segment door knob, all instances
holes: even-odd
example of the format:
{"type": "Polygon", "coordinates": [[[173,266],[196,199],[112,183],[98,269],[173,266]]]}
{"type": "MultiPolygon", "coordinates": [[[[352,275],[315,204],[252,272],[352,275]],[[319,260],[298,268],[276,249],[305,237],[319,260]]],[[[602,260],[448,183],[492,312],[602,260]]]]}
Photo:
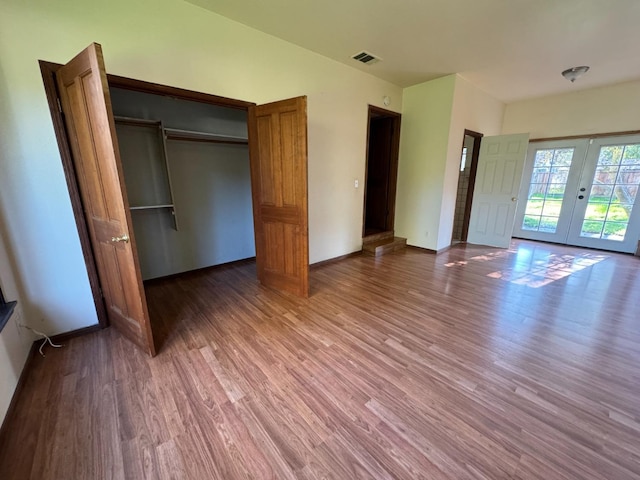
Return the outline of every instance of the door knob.
{"type": "Polygon", "coordinates": [[[123,235],[115,237],[112,237],[111,240],[114,243],[122,242],[127,243],[130,241],[129,237],[127,234],[123,234],[123,235]]]}
{"type": "Polygon", "coordinates": [[[579,189],[581,190],[579,191],[583,192],[587,189],[583,187],[579,189]]]}
{"type": "Polygon", "coordinates": [[[517,201],[517,197],[513,197],[511,198],[512,202],[516,202],[517,201]]]}
{"type": "Polygon", "coordinates": [[[584,199],[584,195],[580,195],[579,194],[578,199],[584,199]]]}

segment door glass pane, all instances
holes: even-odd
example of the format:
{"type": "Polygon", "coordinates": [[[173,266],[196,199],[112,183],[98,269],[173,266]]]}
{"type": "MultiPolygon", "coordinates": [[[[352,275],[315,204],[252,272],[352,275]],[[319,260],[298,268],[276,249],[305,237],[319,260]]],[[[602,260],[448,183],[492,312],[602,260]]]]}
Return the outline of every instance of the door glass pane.
{"type": "Polygon", "coordinates": [[[623,241],[625,236],[628,223],[626,222],[605,222],[602,237],[611,240],[623,241]]]}
{"type": "Polygon", "coordinates": [[[601,148],[600,153],[598,160],[598,165],[618,165],[622,157],[624,146],[606,146],[601,148]]]}
{"type": "Polygon", "coordinates": [[[618,241],[624,241],[630,216],[637,196],[640,183],[640,144],[630,145],[607,146],[601,148],[596,168],[580,235],[583,237],[596,238],[618,241]]]}
{"type": "Polygon", "coordinates": [[[611,197],[613,190],[613,186],[609,185],[598,185],[594,184],[591,188],[591,192],[589,198],[589,203],[610,203],[611,197]]]}
{"type": "Polygon", "coordinates": [[[540,223],[537,231],[548,233],[555,233],[557,228],[558,217],[548,217],[544,216],[540,218],[540,223]]]}
{"type": "Polygon", "coordinates": [[[622,159],[622,165],[637,165],[640,157],[640,143],[635,145],[628,145],[623,154],[622,159]]]}
{"type": "Polygon", "coordinates": [[[534,215],[525,215],[524,217],[523,224],[522,228],[526,230],[538,231],[540,222],[540,216],[534,215]]]}
{"type": "Polygon", "coordinates": [[[524,218],[521,229],[525,230],[552,233],[556,232],[570,168],[575,148],[562,148],[560,149],[542,149],[536,151],[524,218]]]}
{"type": "Polygon", "coordinates": [[[622,203],[629,204],[633,205],[637,196],[638,190],[638,185],[615,185],[615,194],[612,198],[612,203],[622,203]]]}
{"type": "Polygon", "coordinates": [[[585,220],[605,220],[607,216],[608,204],[604,203],[589,203],[586,210],[585,215],[585,220]]]}

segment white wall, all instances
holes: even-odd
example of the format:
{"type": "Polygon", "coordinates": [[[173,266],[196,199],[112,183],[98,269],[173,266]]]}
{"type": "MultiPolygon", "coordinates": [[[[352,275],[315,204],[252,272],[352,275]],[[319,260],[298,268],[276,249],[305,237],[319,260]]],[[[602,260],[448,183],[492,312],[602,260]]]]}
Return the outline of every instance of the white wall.
{"type": "Polygon", "coordinates": [[[404,89],[403,103],[396,203],[395,231],[398,236],[406,237],[408,244],[433,250],[437,249],[438,232],[443,195],[443,182],[445,173],[452,109],[456,79],[455,74],[404,89]]]}
{"type": "Polygon", "coordinates": [[[24,321],[21,300],[18,291],[18,285],[14,275],[9,254],[4,245],[4,231],[0,221],[0,285],[6,301],[13,301],[18,300],[18,304],[8,322],[0,334],[0,425],[5,416],[26,359],[33,341],[33,336],[26,330],[18,326],[24,321]]]}
{"type": "Polygon", "coordinates": [[[458,75],[451,75],[405,89],[403,100],[403,111],[395,229],[399,236],[407,237],[409,244],[433,250],[439,250],[450,245],[454,219],[461,150],[465,128],[487,135],[495,135],[500,132],[504,110],[504,104],[480,90],[458,75]]]}
{"type": "Polygon", "coordinates": [[[616,85],[579,91],[572,93],[551,96],[512,103],[506,106],[502,134],[530,132],[530,139],[640,130],[640,80],[616,85]]]}
{"type": "Polygon", "coordinates": [[[37,329],[54,334],[95,324],[97,320],[37,61],[41,59],[64,63],[94,40],[102,45],[108,73],[259,103],[301,95],[308,95],[309,153],[309,213],[310,259],[312,263],[358,250],[361,245],[363,190],[354,188],[354,178],[363,181],[365,167],[367,104],[382,106],[382,97],[391,96],[391,110],[400,111],[402,96],[401,88],[179,0],[136,1],[122,0],[98,0],[83,2],[75,0],[3,0],[0,4],[0,125],[1,212],[6,220],[7,242],[14,254],[17,273],[23,282],[25,315],[37,329]]]}
{"type": "Polygon", "coordinates": [[[464,139],[464,129],[471,130],[489,136],[500,134],[504,114],[505,104],[479,89],[461,76],[455,75],[455,90],[452,110],[444,181],[442,205],[440,215],[437,246],[436,251],[451,245],[456,200],[461,149],[464,139]]]}

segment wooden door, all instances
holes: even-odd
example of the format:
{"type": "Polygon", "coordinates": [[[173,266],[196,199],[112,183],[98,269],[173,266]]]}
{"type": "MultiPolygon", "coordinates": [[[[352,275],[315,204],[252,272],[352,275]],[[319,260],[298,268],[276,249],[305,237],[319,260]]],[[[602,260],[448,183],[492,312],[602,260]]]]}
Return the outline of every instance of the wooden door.
{"type": "Polygon", "coordinates": [[[307,205],[307,130],[306,97],[300,97],[249,108],[249,134],[257,268],[258,278],[263,285],[304,297],[308,297],[308,228],[307,205]]]}
{"type": "Polygon", "coordinates": [[[151,355],[155,355],[155,350],[133,234],[133,230],[127,200],[102,52],[100,45],[92,44],[56,72],[56,78],[83,205],[109,320],[112,326],[151,355]]]}
{"type": "Polygon", "coordinates": [[[527,151],[529,134],[516,134],[490,137],[484,137],[481,142],[481,146],[471,210],[468,237],[468,243],[478,244],[508,248],[511,240],[522,173],[527,151]]]}

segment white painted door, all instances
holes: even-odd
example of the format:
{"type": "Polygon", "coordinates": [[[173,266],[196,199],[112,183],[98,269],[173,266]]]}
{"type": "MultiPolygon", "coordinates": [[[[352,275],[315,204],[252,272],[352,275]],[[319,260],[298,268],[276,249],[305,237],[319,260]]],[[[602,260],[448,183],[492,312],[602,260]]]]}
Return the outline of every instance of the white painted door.
{"type": "Polygon", "coordinates": [[[640,135],[613,137],[594,139],[589,147],[581,177],[568,236],[567,243],[574,245],[628,253],[634,253],[640,240],[640,202],[637,197],[640,184],[640,135]]]}
{"type": "Polygon", "coordinates": [[[634,252],[640,239],[640,202],[637,197],[640,184],[640,135],[585,139],[533,143],[530,147],[523,176],[525,180],[520,192],[514,237],[546,241],[630,253],[634,252]]]}
{"type": "Polygon", "coordinates": [[[527,152],[529,134],[516,134],[490,137],[486,137],[482,139],[472,204],[467,242],[477,244],[508,248],[511,240],[515,218],[518,195],[520,187],[524,163],[527,152]]]}
{"type": "Polygon", "coordinates": [[[513,236],[526,239],[562,243],[566,241],[574,205],[574,199],[577,193],[584,160],[588,145],[588,139],[572,139],[567,140],[530,143],[524,169],[522,185],[520,191],[513,236]]]}

